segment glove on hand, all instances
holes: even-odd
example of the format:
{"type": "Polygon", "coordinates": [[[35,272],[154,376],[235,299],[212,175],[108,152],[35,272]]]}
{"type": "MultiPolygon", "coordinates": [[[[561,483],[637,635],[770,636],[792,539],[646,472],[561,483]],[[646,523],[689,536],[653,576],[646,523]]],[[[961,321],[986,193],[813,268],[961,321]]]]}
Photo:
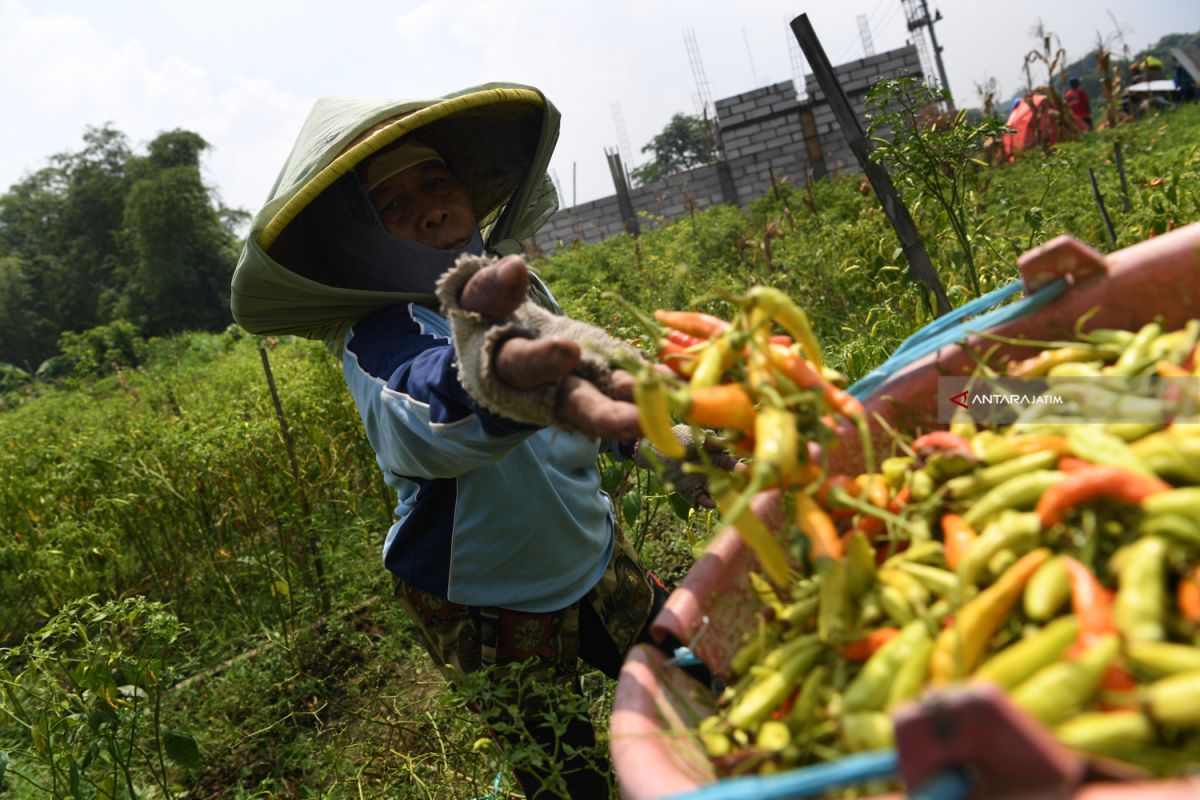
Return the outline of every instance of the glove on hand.
{"type": "Polygon", "coordinates": [[[513,420],[543,426],[556,425],[568,430],[577,429],[560,419],[555,412],[555,403],[561,380],[532,390],[517,390],[501,381],[494,370],[494,357],[500,346],[511,337],[571,339],[580,345],[581,360],[572,372],[595,384],[605,394],[612,396],[610,357],[619,353],[634,360],[642,360],[638,351],[595,326],[551,313],[529,300],[524,301],[510,316],[496,320],[462,308],[458,300],[463,287],[471,277],[494,260],[465,253],[437,282],[436,293],[451,324],[452,336],[457,355],[459,380],[470,396],[485,409],[513,420]]]}
{"type": "Polygon", "coordinates": [[[633,460],[636,465],[643,468],[655,468],[656,464],[661,466],[663,480],[673,486],[675,491],[693,507],[711,508],[715,505],[707,492],[707,479],[706,475],[687,472],[683,467],[685,463],[697,463],[699,459],[697,445],[705,449],[710,459],[717,466],[731,471],[737,461],[723,450],[706,445],[702,437],[697,443],[692,426],[681,424],[672,427],[675,437],[685,448],[687,453],[682,461],[666,457],[646,439],[639,439],[634,449],[633,460]]]}

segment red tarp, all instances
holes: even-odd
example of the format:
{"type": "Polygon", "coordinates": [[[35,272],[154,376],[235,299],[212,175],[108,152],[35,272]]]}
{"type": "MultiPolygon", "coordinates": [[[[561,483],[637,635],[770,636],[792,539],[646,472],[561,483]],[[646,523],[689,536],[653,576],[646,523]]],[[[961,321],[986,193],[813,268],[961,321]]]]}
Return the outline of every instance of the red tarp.
{"type": "Polygon", "coordinates": [[[1005,124],[1016,132],[1003,134],[1003,150],[1005,157],[1011,160],[1016,151],[1029,147],[1055,143],[1059,137],[1055,120],[1056,113],[1045,95],[1038,94],[1021,98],[1011,111],[1005,124]]]}

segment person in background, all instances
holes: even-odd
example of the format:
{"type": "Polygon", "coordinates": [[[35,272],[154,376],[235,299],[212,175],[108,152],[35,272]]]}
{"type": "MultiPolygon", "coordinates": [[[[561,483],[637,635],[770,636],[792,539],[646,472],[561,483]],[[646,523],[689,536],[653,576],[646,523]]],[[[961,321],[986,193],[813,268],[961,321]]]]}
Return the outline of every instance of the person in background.
{"type": "Polygon", "coordinates": [[[539,90],[514,84],[488,84],[434,100],[402,101],[326,98],[317,101],[263,209],[256,215],[233,279],[231,305],[236,320],[251,332],[320,338],[338,358],[386,483],[397,493],[396,517],[383,543],[383,560],[394,579],[397,597],[434,662],[453,684],[484,671],[493,688],[478,705],[502,748],[541,747],[543,757],[515,763],[516,778],[528,797],[608,798],[607,758],[589,756],[597,739],[587,715],[571,717],[559,731],[549,727],[545,704],[530,690],[517,697],[505,673],[520,672],[522,686],[552,683],[578,693],[581,660],[614,679],[630,646],[649,640],[649,625],[667,594],[622,535],[596,467],[600,448],[637,460],[643,449],[630,375],[615,371],[607,388],[579,375],[580,342],[526,331],[490,343],[488,352],[459,352],[435,289],[462,254],[505,256],[471,275],[456,296],[461,310],[499,321],[527,302],[561,315],[548,289],[526,268],[521,246],[554,211],[558,202],[546,171],[558,130],[559,114],[539,90]],[[499,414],[464,388],[462,369],[489,369],[507,388],[546,399],[560,425],[535,425],[499,414]],[[496,724],[495,713],[516,707],[520,718],[496,724]]]}
{"type": "Polygon", "coordinates": [[[1088,95],[1082,87],[1080,79],[1072,75],[1068,81],[1069,87],[1065,96],[1065,101],[1077,120],[1089,130],[1093,127],[1088,95]]]}

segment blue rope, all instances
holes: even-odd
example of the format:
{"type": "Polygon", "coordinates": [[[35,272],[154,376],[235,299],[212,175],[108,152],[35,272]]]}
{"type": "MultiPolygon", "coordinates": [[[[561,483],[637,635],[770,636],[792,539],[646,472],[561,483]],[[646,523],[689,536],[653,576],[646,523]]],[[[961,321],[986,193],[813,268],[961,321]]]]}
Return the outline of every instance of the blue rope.
{"type": "Polygon", "coordinates": [[[1024,285],[1018,280],[969,302],[930,323],[906,339],[887,360],[851,386],[848,391],[856,397],[861,399],[873,393],[894,375],[915,361],[942,348],[956,343],[974,332],[984,331],[1033,313],[1045,306],[1060,295],[1066,287],[1066,279],[1060,278],[1039,289],[1033,294],[998,308],[993,308],[1019,293],[1024,285]]]}
{"type": "Polygon", "coordinates": [[[692,791],[671,796],[669,800],[779,800],[816,795],[835,788],[862,783],[872,780],[894,778],[897,772],[898,758],[894,748],[857,754],[834,762],[825,763],[768,776],[750,776],[729,779],[711,783],[692,791]]]}
{"type": "Polygon", "coordinates": [[[908,793],[909,800],[967,800],[972,786],[972,781],[966,772],[960,768],[949,768],[924,782],[908,793]]]}

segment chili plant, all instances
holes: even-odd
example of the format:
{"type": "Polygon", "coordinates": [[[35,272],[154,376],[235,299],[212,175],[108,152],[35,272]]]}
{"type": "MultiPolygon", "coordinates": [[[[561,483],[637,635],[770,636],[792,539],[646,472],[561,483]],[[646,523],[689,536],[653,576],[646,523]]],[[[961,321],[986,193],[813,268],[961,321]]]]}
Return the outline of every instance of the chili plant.
{"type": "Polygon", "coordinates": [[[135,598],[98,605],[89,597],[68,604],[43,627],[17,647],[0,650],[0,742],[9,753],[8,776],[12,784],[24,784],[43,796],[55,798],[135,798],[151,792],[164,797],[173,796],[177,782],[173,767],[198,767],[200,754],[192,734],[166,726],[164,699],[174,679],[168,658],[185,630],[163,605],[135,598]]]}
{"type": "Polygon", "coordinates": [[[1000,121],[990,118],[972,121],[964,110],[950,117],[935,112],[939,103],[950,100],[948,91],[928,86],[912,76],[878,81],[870,90],[867,98],[869,133],[876,145],[871,155],[872,159],[887,166],[898,183],[910,185],[924,199],[934,200],[943,210],[960,250],[971,286],[977,296],[982,293],[975,259],[974,222],[969,193],[978,170],[988,166],[977,155],[984,139],[1001,135],[1007,129],[1000,121]]]}

